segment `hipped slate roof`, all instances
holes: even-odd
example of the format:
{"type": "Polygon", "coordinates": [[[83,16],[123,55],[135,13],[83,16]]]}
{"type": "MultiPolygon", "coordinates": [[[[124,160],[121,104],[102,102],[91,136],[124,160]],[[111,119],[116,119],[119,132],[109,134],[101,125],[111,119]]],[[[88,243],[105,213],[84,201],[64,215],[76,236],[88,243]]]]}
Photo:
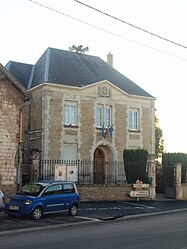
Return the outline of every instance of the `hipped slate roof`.
{"type": "Polygon", "coordinates": [[[40,58],[35,65],[28,64],[15,62],[11,61],[5,66],[17,79],[25,88],[30,89],[44,83],[60,84],[70,86],[80,87],[89,85],[103,80],[107,80],[122,90],[131,95],[143,96],[148,97],[153,97],[143,89],[122,74],[100,58],[95,56],[87,55],[63,50],[52,48],[48,48],[40,58]]]}

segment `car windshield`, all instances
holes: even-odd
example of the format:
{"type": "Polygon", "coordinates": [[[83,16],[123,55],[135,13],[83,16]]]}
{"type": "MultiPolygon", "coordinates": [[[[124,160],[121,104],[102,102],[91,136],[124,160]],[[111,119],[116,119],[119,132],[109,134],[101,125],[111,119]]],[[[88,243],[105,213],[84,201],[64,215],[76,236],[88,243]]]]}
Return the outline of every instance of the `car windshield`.
{"type": "Polygon", "coordinates": [[[16,194],[27,195],[34,196],[38,196],[44,187],[44,186],[41,185],[36,183],[31,183],[24,185],[21,190],[21,191],[16,194]]]}

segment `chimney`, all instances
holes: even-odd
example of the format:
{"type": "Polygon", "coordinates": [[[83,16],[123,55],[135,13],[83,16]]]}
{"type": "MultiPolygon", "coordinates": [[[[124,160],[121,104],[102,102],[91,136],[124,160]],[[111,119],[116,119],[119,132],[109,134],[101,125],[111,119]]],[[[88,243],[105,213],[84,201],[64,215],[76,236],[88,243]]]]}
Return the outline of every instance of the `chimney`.
{"type": "Polygon", "coordinates": [[[107,63],[112,66],[113,66],[113,53],[112,55],[110,51],[108,55],[107,53],[107,63]]]}

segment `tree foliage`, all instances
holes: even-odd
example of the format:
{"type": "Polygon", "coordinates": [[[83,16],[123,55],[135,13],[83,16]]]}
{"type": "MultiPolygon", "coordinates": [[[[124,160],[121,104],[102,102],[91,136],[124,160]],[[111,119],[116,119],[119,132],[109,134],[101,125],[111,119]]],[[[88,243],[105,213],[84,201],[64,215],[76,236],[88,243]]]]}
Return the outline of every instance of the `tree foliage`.
{"type": "Polygon", "coordinates": [[[159,121],[158,116],[155,116],[155,152],[156,158],[157,158],[161,157],[164,151],[164,143],[163,134],[162,130],[159,125],[159,121]]]}
{"type": "Polygon", "coordinates": [[[181,163],[186,166],[187,166],[187,154],[183,153],[164,153],[162,159],[162,164],[165,166],[173,166],[177,163],[181,163]]]}

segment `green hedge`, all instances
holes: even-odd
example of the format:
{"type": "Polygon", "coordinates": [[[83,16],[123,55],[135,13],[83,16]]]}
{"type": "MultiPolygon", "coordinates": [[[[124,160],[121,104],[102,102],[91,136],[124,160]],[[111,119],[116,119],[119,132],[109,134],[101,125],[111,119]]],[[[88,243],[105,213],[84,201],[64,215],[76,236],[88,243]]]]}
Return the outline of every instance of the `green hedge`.
{"type": "Polygon", "coordinates": [[[165,177],[165,184],[168,185],[169,185],[171,181],[171,183],[174,183],[174,167],[177,163],[181,163],[182,165],[182,177],[181,181],[182,183],[186,182],[187,172],[187,154],[183,153],[164,153],[162,156],[162,164],[165,177]]]}
{"type": "Polygon", "coordinates": [[[146,167],[147,169],[147,159],[148,153],[146,150],[142,149],[133,149],[135,150],[129,149],[125,149],[123,155],[124,163],[124,167],[126,175],[127,181],[129,183],[135,183],[137,179],[138,179],[144,182],[148,182],[146,167]]]}

